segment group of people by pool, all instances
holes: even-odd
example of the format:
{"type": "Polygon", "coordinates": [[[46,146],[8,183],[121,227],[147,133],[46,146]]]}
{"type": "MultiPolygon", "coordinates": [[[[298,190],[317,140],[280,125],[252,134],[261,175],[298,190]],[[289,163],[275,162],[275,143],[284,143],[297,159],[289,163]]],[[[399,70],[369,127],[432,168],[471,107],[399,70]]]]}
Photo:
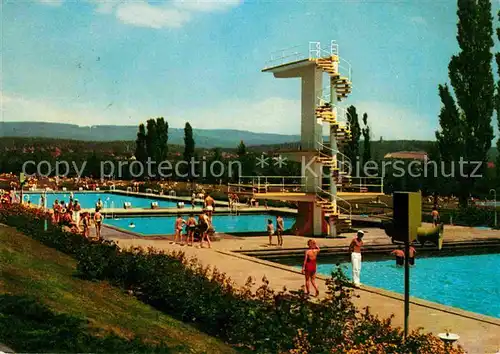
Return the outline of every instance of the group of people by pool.
{"type": "Polygon", "coordinates": [[[211,246],[210,236],[214,233],[215,230],[212,225],[212,220],[211,213],[204,209],[201,214],[198,215],[198,219],[195,218],[194,214],[190,214],[189,218],[186,220],[179,214],[175,220],[174,229],[175,232],[174,239],[170,244],[176,244],[194,246],[195,236],[197,236],[200,240],[199,248],[203,248],[204,242],[206,241],[209,249],[211,246]],[[186,232],[182,233],[185,226],[186,232]]]}
{"type": "MultiPolygon", "coordinates": [[[[63,200],[56,199],[53,204],[51,209],[49,209],[52,223],[65,227],[67,227],[73,232],[78,233],[82,233],[83,237],[91,238],[90,231],[92,223],[93,222],[95,226],[95,236],[97,239],[101,239],[101,230],[104,217],[101,213],[102,205],[102,201],[99,199],[96,203],[95,214],[91,218],[91,213],[87,211],[81,212],[81,206],[77,199],[73,199],[73,193],[70,194],[68,203],[63,200]]],[[[44,205],[44,201],[42,200],[42,205],[44,205]]]]}
{"type": "MultiPolygon", "coordinates": [[[[308,248],[305,252],[305,256],[302,268],[302,272],[305,276],[305,284],[306,294],[309,295],[311,286],[315,291],[315,296],[319,296],[319,291],[315,281],[317,269],[317,258],[320,250],[315,240],[311,239],[307,242],[308,248]]],[[[362,251],[364,244],[363,239],[364,235],[364,231],[358,230],[355,238],[353,238],[349,246],[349,250],[352,268],[352,281],[355,287],[360,287],[360,278],[362,258],[362,251]]],[[[400,245],[398,248],[390,253],[396,257],[396,266],[400,267],[404,265],[405,256],[405,252],[400,245]]],[[[415,265],[415,259],[416,251],[414,247],[410,245],[409,252],[409,258],[408,260],[410,265],[415,265]]]]}
{"type": "Polygon", "coordinates": [[[283,245],[283,241],[284,223],[283,218],[279,215],[277,216],[276,217],[276,228],[274,225],[272,219],[268,219],[267,226],[267,231],[269,239],[269,246],[273,245],[272,241],[272,237],[275,235],[277,236],[278,246],[282,247],[283,245]]]}

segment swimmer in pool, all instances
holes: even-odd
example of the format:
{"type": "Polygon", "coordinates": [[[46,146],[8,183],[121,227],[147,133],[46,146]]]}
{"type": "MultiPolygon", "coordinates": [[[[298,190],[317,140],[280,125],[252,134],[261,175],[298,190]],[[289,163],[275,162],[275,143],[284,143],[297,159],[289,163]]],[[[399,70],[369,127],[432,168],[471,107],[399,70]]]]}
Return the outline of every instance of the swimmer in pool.
{"type": "Polygon", "coordinates": [[[132,221],[129,225],[129,228],[135,228],[135,225],[132,221]]]}

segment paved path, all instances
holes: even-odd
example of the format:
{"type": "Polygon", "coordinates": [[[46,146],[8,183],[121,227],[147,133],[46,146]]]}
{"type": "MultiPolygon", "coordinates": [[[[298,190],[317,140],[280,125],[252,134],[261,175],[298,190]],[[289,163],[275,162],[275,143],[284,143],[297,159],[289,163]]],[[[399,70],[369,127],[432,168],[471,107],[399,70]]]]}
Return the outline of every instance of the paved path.
{"type": "MultiPolygon", "coordinates": [[[[115,230],[104,228],[103,235],[107,238],[116,240],[121,247],[139,246],[144,247],[150,246],[162,250],[183,250],[188,256],[197,257],[202,264],[215,266],[227,274],[238,284],[243,285],[249,276],[258,280],[257,287],[263,277],[267,278],[273,288],[278,290],[284,287],[288,289],[300,289],[303,284],[303,275],[295,268],[254,258],[233,252],[231,250],[248,250],[276,248],[276,246],[267,246],[267,237],[232,238],[214,242],[212,249],[202,249],[184,246],[172,245],[168,240],[140,238],[135,238],[115,230]]],[[[495,353],[500,350],[500,319],[480,315],[432,303],[418,299],[413,299],[410,309],[411,313],[411,328],[423,327],[427,331],[437,334],[448,328],[461,336],[460,343],[471,353],[495,353]]],[[[360,308],[368,306],[376,313],[385,318],[395,313],[394,325],[403,326],[403,305],[402,296],[379,289],[363,286],[357,293],[361,297],[354,299],[355,304],[360,308]]],[[[479,230],[459,227],[449,227],[445,233],[445,240],[463,240],[493,238],[500,238],[500,232],[479,230]]],[[[366,229],[365,244],[387,244],[388,239],[382,229],[366,229]]],[[[285,236],[285,248],[304,248],[307,239],[303,237],[293,236],[285,236]]],[[[316,239],[320,246],[347,245],[353,235],[347,235],[347,238],[337,239],[316,239]]],[[[319,277],[319,283],[320,291],[325,292],[325,277],[319,277]]]]}

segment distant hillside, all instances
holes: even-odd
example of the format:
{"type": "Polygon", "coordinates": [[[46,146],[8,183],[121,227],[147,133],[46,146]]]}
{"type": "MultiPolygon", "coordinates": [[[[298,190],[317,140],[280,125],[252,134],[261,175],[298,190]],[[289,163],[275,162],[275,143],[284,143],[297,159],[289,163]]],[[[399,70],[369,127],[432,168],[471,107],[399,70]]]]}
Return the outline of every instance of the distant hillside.
{"type": "MultiPolygon", "coordinates": [[[[94,148],[100,150],[102,143],[106,142],[126,146],[127,151],[133,151],[135,145],[131,144],[136,138],[137,126],[101,126],[85,127],[69,124],[34,122],[0,122],[0,137],[35,138],[71,140],[86,142],[98,142],[94,148]]],[[[194,129],[194,136],[197,148],[208,148],[219,147],[225,149],[235,149],[242,139],[247,146],[252,146],[252,151],[270,151],[285,147],[292,147],[299,144],[300,137],[296,135],[269,134],[235,130],[213,129],[194,129]]],[[[381,159],[387,153],[399,151],[432,151],[433,141],[403,140],[389,140],[387,141],[372,141],[372,154],[374,159],[381,159]]],[[[177,128],[169,128],[169,144],[179,145],[179,152],[184,144],[184,130],[177,128]]],[[[494,159],[498,154],[495,146],[490,151],[490,159],[494,159]]],[[[3,139],[5,144],[15,146],[16,142],[3,139]]],[[[23,145],[33,143],[30,141],[17,141],[23,145]]],[[[65,145],[74,145],[70,142],[65,142],[65,145]]]]}
{"type": "MultiPolygon", "coordinates": [[[[0,122],[0,137],[36,137],[45,138],[68,139],[84,141],[132,141],[136,139],[138,126],[115,126],[101,125],[89,127],[85,127],[69,124],[34,122],[0,122]]],[[[242,139],[247,146],[274,143],[283,143],[300,140],[298,135],[288,135],[257,133],[245,131],[218,129],[198,129],[194,128],[194,136],[197,147],[208,148],[212,147],[231,148],[235,148],[242,139]]],[[[169,128],[169,143],[183,145],[184,143],[184,130],[179,128],[169,128]]]]}

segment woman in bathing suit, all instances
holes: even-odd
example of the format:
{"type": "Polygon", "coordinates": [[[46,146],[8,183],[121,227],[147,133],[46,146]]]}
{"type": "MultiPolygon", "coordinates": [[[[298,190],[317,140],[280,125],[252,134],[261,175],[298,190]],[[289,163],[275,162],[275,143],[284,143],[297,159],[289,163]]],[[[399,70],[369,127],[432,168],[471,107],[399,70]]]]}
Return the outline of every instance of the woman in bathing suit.
{"type": "Polygon", "coordinates": [[[101,231],[102,219],[103,219],[102,215],[98,209],[97,207],[94,216],[94,221],[96,229],[96,236],[100,241],[101,237],[101,231]]]}
{"type": "Polygon", "coordinates": [[[306,294],[309,295],[310,293],[310,285],[312,285],[316,292],[315,296],[319,296],[319,291],[317,286],[315,282],[315,278],[317,267],[317,256],[320,250],[315,241],[310,239],[308,242],[309,249],[305,253],[305,257],[303,266],[302,271],[305,275],[305,280],[306,294]]]}

